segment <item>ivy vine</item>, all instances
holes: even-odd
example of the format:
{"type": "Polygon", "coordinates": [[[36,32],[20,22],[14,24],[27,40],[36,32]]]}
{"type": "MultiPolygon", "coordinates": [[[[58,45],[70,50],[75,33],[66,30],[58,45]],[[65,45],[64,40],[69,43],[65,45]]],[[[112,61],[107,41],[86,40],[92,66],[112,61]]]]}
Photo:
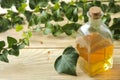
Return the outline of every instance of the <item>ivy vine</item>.
{"type": "Polygon", "coordinates": [[[8,57],[7,59],[8,54],[17,56],[19,55],[19,51],[20,49],[25,47],[25,45],[29,45],[29,39],[32,35],[32,33],[31,29],[36,31],[40,31],[44,33],[45,35],[50,34],[51,34],[56,37],[64,33],[69,36],[75,33],[78,29],[83,23],[82,21],[87,22],[88,20],[88,18],[86,14],[90,7],[93,6],[99,6],[103,10],[104,14],[102,18],[106,25],[108,25],[113,34],[115,40],[116,39],[120,39],[120,26],[119,28],[120,21],[120,17],[112,19],[111,18],[111,14],[116,13],[118,13],[120,10],[120,5],[115,3],[117,2],[114,0],[108,0],[108,2],[107,4],[101,1],[97,0],[90,1],[84,0],[71,0],[68,2],[63,1],[59,0],[29,0],[29,2],[27,5],[27,0],[1,0],[0,3],[1,7],[5,9],[7,9],[7,13],[3,14],[0,14],[0,32],[3,32],[11,28],[15,28],[17,32],[22,31],[23,31],[23,38],[18,40],[18,41],[14,38],[9,36],[7,37],[7,44],[5,43],[5,41],[0,41],[0,60],[5,62],[9,62],[8,57]],[[24,25],[27,20],[28,26],[28,31],[24,31],[23,25],[24,25]],[[12,11],[12,9],[11,9],[14,5],[17,11],[17,12],[12,11]],[[29,5],[30,10],[26,9],[29,5]],[[113,19],[113,22],[111,26],[110,23],[112,21],[113,19]],[[6,45],[8,44],[7,48],[6,46],[6,45]],[[59,24],[62,23],[64,24],[59,24]]]}

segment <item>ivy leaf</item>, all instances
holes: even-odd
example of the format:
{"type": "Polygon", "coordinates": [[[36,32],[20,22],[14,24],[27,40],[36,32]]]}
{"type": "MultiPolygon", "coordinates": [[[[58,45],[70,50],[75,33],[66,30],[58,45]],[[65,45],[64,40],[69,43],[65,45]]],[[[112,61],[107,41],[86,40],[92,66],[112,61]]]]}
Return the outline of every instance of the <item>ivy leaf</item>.
{"type": "Polygon", "coordinates": [[[83,11],[82,15],[84,16],[84,22],[87,22],[88,20],[87,13],[89,9],[89,8],[87,4],[84,4],[83,11]]]}
{"type": "Polygon", "coordinates": [[[51,20],[51,14],[47,13],[49,12],[43,11],[42,10],[41,16],[39,18],[41,22],[41,23],[45,23],[51,20]]]}
{"type": "Polygon", "coordinates": [[[31,9],[35,9],[35,8],[37,4],[37,0],[29,0],[29,4],[31,9]]]}
{"type": "Polygon", "coordinates": [[[5,45],[5,41],[0,41],[0,48],[3,48],[5,45]]]}
{"type": "Polygon", "coordinates": [[[24,21],[22,17],[16,15],[16,17],[15,15],[12,19],[12,23],[13,25],[18,24],[24,24],[24,21]]]}
{"type": "Polygon", "coordinates": [[[61,26],[57,24],[58,25],[54,25],[54,29],[52,33],[54,36],[58,36],[63,33],[62,27],[61,26]]]}
{"type": "Polygon", "coordinates": [[[110,29],[112,32],[114,39],[115,39],[119,40],[120,38],[120,26],[119,28],[120,20],[120,16],[119,18],[115,18],[113,19],[113,23],[110,28],[110,29]]]}
{"type": "Polygon", "coordinates": [[[3,32],[11,28],[11,24],[10,20],[6,18],[0,17],[0,32],[3,32]]]}
{"type": "Polygon", "coordinates": [[[32,14],[32,16],[30,18],[29,22],[29,26],[37,25],[40,21],[39,22],[39,18],[36,14],[32,14]]]}
{"type": "Polygon", "coordinates": [[[53,24],[52,24],[49,22],[48,21],[45,25],[44,35],[45,33],[45,35],[49,34],[53,32],[54,28],[53,24]]]}
{"type": "Polygon", "coordinates": [[[2,8],[12,8],[10,7],[14,4],[14,0],[1,0],[1,2],[0,3],[2,8]]]}
{"type": "Polygon", "coordinates": [[[65,12],[66,17],[71,21],[72,21],[76,22],[78,19],[78,13],[77,15],[78,11],[76,7],[76,6],[71,5],[69,6],[68,6],[66,11],[65,12]]]}
{"type": "Polygon", "coordinates": [[[28,36],[29,38],[32,37],[32,31],[29,30],[27,33],[28,33],[28,36]]]}
{"type": "Polygon", "coordinates": [[[8,53],[11,55],[18,56],[19,56],[19,46],[15,45],[12,45],[12,49],[10,49],[8,53]]]}
{"type": "Polygon", "coordinates": [[[108,6],[105,4],[101,4],[101,8],[103,12],[107,12],[108,6]]]}
{"type": "Polygon", "coordinates": [[[25,46],[25,44],[23,43],[19,44],[18,47],[19,49],[23,49],[25,46]]]}
{"type": "Polygon", "coordinates": [[[53,8],[50,9],[55,10],[56,10],[60,9],[60,4],[58,3],[56,3],[53,8]]]}
{"type": "Polygon", "coordinates": [[[62,8],[63,12],[65,12],[67,10],[68,6],[68,4],[66,2],[62,1],[61,0],[60,4],[62,8]]]}
{"type": "Polygon", "coordinates": [[[119,29],[120,27],[119,28],[120,20],[120,16],[119,18],[115,18],[113,19],[113,23],[110,28],[112,30],[119,29]]]}
{"type": "Polygon", "coordinates": [[[19,14],[10,10],[8,10],[8,14],[7,14],[11,20],[12,27],[13,26],[16,24],[24,24],[24,20],[23,17],[19,16],[19,14]]]}
{"type": "Polygon", "coordinates": [[[79,2],[76,2],[76,5],[82,8],[83,8],[84,4],[84,2],[80,0],[79,2]]]}
{"type": "Polygon", "coordinates": [[[57,58],[54,64],[54,66],[55,70],[59,73],[63,73],[72,75],[76,75],[76,68],[77,60],[79,56],[75,49],[76,48],[71,47],[67,47],[64,51],[62,55],[57,58]]]}
{"type": "Polygon", "coordinates": [[[109,5],[108,9],[108,13],[109,12],[115,13],[120,12],[120,5],[116,4],[115,5],[115,0],[110,0],[109,3],[108,7],[109,5]]]}
{"type": "Polygon", "coordinates": [[[93,3],[94,7],[95,6],[101,7],[101,1],[94,0],[93,3]]]}
{"type": "Polygon", "coordinates": [[[82,25],[75,23],[69,23],[71,24],[66,24],[62,27],[64,32],[68,35],[73,35],[71,34],[78,30],[78,28],[82,25]]]}
{"type": "Polygon", "coordinates": [[[9,61],[7,57],[8,54],[8,50],[6,49],[4,49],[2,53],[1,55],[0,53],[0,60],[4,62],[7,62],[8,64],[9,61]]]}
{"type": "Polygon", "coordinates": [[[56,21],[63,21],[64,19],[62,13],[60,9],[57,9],[59,10],[54,11],[52,17],[53,20],[56,21]]]}
{"type": "Polygon", "coordinates": [[[110,25],[109,24],[111,20],[111,18],[110,14],[105,14],[107,15],[103,15],[102,20],[106,25],[110,25]]]}
{"type": "Polygon", "coordinates": [[[40,7],[44,7],[48,5],[49,0],[29,0],[29,4],[31,9],[35,9],[35,7],[39,5],[40,7]]]}
{"type": "Polygon", "coordinates": [[[18,32],[22,30],[23,30],[23,26],[21,25],[17,25],[15,28],[16,31],[18,32]]]}
{"type": "Polygon", "coordinates": [[[29,31],[23,32],[22,36],[25,38],[30,39],[28,38],[32,37],[32,33],[29,29],[29,31]]]}
{"type": "Polygon", "coordinates": [[[28,22],[30,21],[32,14],[33,13],[29,11],[25,11],[24,14],[28,22]]]}
{"type": "Polygon", "coordinates": [[[24,6],[22,5],[28,1],[26,0],[14,0],[14,4],[17,10],[22,6],[24,6]]]}
{"type": "Polygon", "coordinates": [[[22,3],[20,7],[19,6],[18,10],[20,13],[24,13],[27,6],[27,4],[26,3],[22,3]]]}
{"type": "Polygon", "coordinates": [[[58,0],[49,0],[54,4],[59,2],[59,0],[58,0]]]}
{"type": "Polygon", "coordinates": [[[29,46],[29,39],[28,38],[24,38],[23,41],[24,44],[28,46],[29,46]]]}
{"type": "Polygon", "coordinates": [[[29,22],[29,26],[31,26],[35,25],[34,17],[32,15],[31,18],[29,22]]]}
{"type": "Polygon", "coordinates": [[[73,12],[73,21],[76,22],[78,21],[78,9],[76,7],[73,12]]]}
{"type": "Polygon", "coordinates": [[[15,38],[11,37],[8,36],[7,39],[8,44],[8,48],[12,48],[13,45],[17,43],[17,40],[15,38]]]}

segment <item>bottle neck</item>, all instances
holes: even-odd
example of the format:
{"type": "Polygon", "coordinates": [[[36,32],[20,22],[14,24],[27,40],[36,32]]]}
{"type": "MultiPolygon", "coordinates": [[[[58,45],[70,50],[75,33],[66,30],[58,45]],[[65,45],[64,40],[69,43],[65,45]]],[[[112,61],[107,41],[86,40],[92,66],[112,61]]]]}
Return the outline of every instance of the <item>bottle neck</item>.
{"type": "Polygon", "coordinates": [[[99,28],[101,23],[101,18],[97,19],[94,19],[89,17],[89,23],[91,27],[95,28],[99,28]]]}

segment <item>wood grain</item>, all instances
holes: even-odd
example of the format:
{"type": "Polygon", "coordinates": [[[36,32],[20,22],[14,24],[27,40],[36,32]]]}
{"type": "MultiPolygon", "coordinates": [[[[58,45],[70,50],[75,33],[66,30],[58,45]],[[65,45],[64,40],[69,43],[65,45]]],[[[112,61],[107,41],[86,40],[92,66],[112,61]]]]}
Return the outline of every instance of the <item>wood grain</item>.
{"type": "MultiPolygon", "coordinates": [[[[42,49],[47,48],[64,48],[68,46],[75,46],[75,39],[76,41],[75,36],[68,36],[64,34],[62,34],[62,35],[58,37],[54,37],[53,35],[45,35],[39,32],[33,32],[33,35],[31,39],[30,40],[30,46],[25,47],[31,49],[37,49],[44,48],[42,49]]],[[[22,38],[22,33],[21,32],[17,32],[13,29],[9,30],[8,31],[4,33],[0,33],[0,40],[5,40],[6,41],[7,36],[10,36],[18,39],[22,38]]],[[[120,41],[114,41],[115,47],[116,48],[120,48],[120,41]]]]}
{"type": "Polygon", "coordinates": [[[72,76],[63,74],[59,74],[55,71],[54,66],[54,62],[57,57],[61,55],[61,54],[64,49],[22,49],[19,57],[9,56],[10,63],[4,63],[0,62],[0,80],[99,80],[97,79],[102,80],[120,80],[120,59],[119,61],[120,55],[120,51],[119,49],[115,49],[114,52],[114,65],[112,69],[106,72],[102,73],[101,74],[94,77],[90,77],[83,72],[78,68],[77,70],[78,76],[72,76]]]}

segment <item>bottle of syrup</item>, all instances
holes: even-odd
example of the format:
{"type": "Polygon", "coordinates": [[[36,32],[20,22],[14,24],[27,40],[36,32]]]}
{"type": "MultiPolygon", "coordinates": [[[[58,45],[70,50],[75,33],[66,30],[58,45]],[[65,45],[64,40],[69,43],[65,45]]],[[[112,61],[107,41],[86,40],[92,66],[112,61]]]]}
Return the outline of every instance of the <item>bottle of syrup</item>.
{"type": "Polygon", "coordinates": [[[94,6],[90,8],[87,14],[89,18],[89,21],[78,29],[78,34],[76,40],[76,48],[78,52],[80,57],[79,56],[78,63],[79,65],[82,70],[91,76],[95,76],[95,75],[105,71],[111,68],[112,68],[113,62],[113,56],[112,58],[113,52],[113,46],[112,35],[109,29],[101,20],[101,18],[103,14],[101,8],[97,7],[98,6],[94,6]]]}

